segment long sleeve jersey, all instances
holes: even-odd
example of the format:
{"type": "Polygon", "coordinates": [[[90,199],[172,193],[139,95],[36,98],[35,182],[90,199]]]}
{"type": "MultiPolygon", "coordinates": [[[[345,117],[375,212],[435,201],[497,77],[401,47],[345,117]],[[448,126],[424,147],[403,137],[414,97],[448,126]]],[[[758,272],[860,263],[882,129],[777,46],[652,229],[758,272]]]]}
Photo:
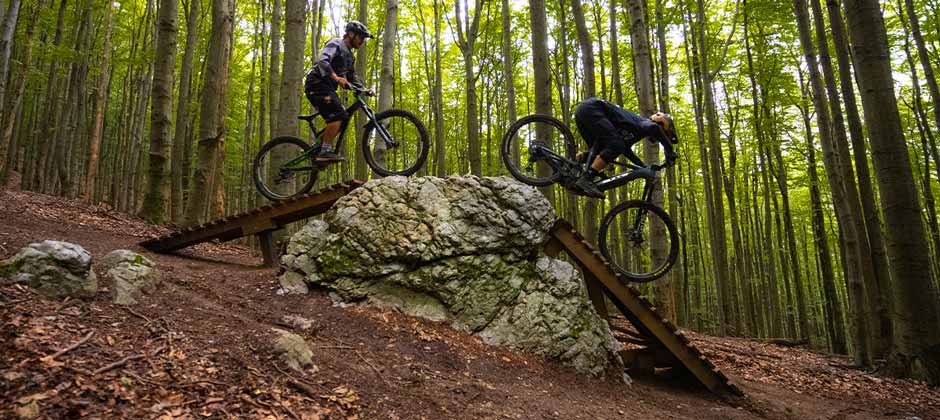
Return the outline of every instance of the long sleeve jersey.
{"type": "Polygon", "coordinates": [[[357,83],[358,79],[354,72],[355,58],[350,49],[346,47],[341,38],[334,38],[327,42],[321,51],[320,56],[314,67],[308,74],[305,81],[305,91],[310,92],[335,92],[339,85],[329,76],[334,72],[337,76],[344,77],[351,83],[357,83]]]}

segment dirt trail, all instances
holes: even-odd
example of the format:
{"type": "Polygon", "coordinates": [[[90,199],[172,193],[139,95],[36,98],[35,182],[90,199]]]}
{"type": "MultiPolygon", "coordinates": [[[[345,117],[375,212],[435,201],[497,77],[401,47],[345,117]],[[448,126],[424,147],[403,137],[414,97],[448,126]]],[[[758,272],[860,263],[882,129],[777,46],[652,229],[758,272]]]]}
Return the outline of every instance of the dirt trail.
{"type": "Polygon", "coordinates": [[[41,418],[266,418],[452,419],[483,418],[575,419],[651,418],[674,419],[900,419],[905,418],[940,419],[940,391],[927,389],[923,384],[876,377],[848,368],[846,359],[752,341],[692,335],[696,343],[747,392],[748,398],[725,402],[694,386],[639,379],[628,387],[618,378],[588,378],[539,357],[488,346],[445,325],[412,318],[390,310],[361,305],[335,306],[325,290],[315,290],[306,296],[277,296],[276,270],[259,268],[260,258],[241,246],[226,244],[200,245],[175,255],[150,254],[136,245],[140,240],[166,231],[104,208],[37,194],[0,191],[0,257],[7,259],[28,243],[51,238],[78,243],[98,257],[121,247],[152,257],[164,274],[164,285],[142,304],[130,310],[111,304],[105,292],[92,301],[50,301],[39,297],[23,286],[0,286],[0,419],[36,414],[41,418]],[[298,315],[314,321],[315,327],[302,333],[313,348],[317,372],[289,372],[270,351],[271,327],[288,328],[282,324],[284,315],[298,315]],[[92,331],[89,341],[53,360],[41,359],[85,338],[92,331]],[[94,371],[125,361],[99,374],[94,371]]]}

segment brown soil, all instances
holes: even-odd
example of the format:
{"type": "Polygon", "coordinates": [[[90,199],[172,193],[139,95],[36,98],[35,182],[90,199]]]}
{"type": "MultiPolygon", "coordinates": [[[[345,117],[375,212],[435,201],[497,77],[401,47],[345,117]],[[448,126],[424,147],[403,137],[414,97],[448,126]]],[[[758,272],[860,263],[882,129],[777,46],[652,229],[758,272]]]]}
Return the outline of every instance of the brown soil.
{"type": "Polygon", "coordinates": [[[619,418],[720,419],[898,419],[912,417],[940,419],[940,392],[921,383],[877,377],[852,368],[847,359],[750,340],[691,335],[699,347],[746,392],[747,398],[724,401],[695,386],[658,379],[638,379],[626,386],[619,377],[589,378],[537,356],[484,345],[480,340],[442,324],[412,318],[390,310],[363,305],[335,306],[326,291],[316,290],[305,296],[277,296],[276,270],[260,268],[260,257],[243,247],[230,244],[203,244],[172,256],[148,253],[135,244],[167,230],[100,207],[31,193],[0,191],[0,257],[7,259],[28,243],[49,239],[77,242],[98,258],[118,247],[134,250],[154,259],[164,274],[164,285],[140,305],[129,309],[113,305],[104,289],[94,300],[47,301],[20,284],[0,286],[0,418],[162,418],[427,419],[460,418],[610,419],[619,418]],[[314,320],[315,327],[306,331],[295,330],[311,344],[317,368],[301,373],[288,370],[271,351],[272,327],[291,329],[281,319],[290,313],[314,320]],[[56,358],[46,357],[81,341],[91,333],[91,338],[56,358]]]}

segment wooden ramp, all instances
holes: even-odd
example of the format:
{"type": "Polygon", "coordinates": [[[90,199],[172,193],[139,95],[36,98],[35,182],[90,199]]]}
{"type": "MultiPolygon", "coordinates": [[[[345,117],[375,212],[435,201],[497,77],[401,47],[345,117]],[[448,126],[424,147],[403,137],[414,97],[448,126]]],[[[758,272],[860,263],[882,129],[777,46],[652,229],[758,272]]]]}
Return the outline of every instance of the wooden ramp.
{"type": "Polygon", "coordinates": [[[270,266],[275,264],[277,255],[272,233],[289,223],[326,212],[339,198],[362,185],[363,181],[351,180],[317,191],[298,196],[238,214],[211,221],[198,226],[189,227],[169,234],[139,243],[145,248],[155,252],[166,253],[211,240],[226,241],[250,235],[257,235],[261,243],[265,265],[270,266]]]}
{"type": "Polygon", "coordinates": [[[721,396],[743,395],[740,389],[730,381],[717,367],[704,357],[672,323],[658,315],[649,301],[639,295],[637,291],[624,285],[628,282],[614,271],[599,252],[594,249],[567,221],[558,220],[552,230],[552,239],[546,244],[545,253],[555,257],[564,249],[577,263],[583,272],[589,296],[597,312],[609,322],[613,331],[626,348],[620,352],[626,367],[633,372],[652,373],[657,368],[669,368],[675,371],[687,371],[709,390],[721,396]],[[605,294],[624,317],[609,316],[604,298],[605,294]],[[633,329],[627,328],[625,324],[632,324],[633,329]]]}

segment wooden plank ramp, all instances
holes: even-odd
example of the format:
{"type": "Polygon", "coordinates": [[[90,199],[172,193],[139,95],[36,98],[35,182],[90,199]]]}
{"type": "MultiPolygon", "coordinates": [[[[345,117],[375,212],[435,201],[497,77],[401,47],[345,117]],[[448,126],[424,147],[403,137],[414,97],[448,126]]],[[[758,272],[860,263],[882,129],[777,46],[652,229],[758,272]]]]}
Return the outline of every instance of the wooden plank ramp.
{"type": "Polygon", "coordinates": [[[634,289],[625,285],[629,282],[613,269],[598,251],[593,248],[567,221],[559,219],[552,229],[552,238],[545,247],[545,252],[551,256],[557,256],[562,249],[580,266],[585,278],[588,294],[595,308],[602,317],[608,321],[619,340],[630,348],[621,350],[620,354],[627,369],[641,373],[652,373],[657,368],[668,368],[687,371],[711,392],[723,396],[743,396],[743,392],[722,372],[699,351],[670,321],[659,316],[652,304],[634,289]],[[623,318],[609,316],[604,296],[608,298],[622,314],[623,318]],[[618,319],[632,324],[633,331],[616,322],[618,319]]]}
{"type": "Polygon", "coordinates": [[[364,184],[364,181],[350,180],[317,191],[297,196],[234,215],[210,221],[200,225],[185,228],[166,235],[144,241],[139,244],[149,250],[160,253],[167,253],[200,243],[216,240],[226,241],[250,235],[257,235],[261,242],[265,265],[271,266],[276,263],[276,252],[272,234],[273,231],[283,228],[286,224],[326,212],[338,199],[364,184]]]}

